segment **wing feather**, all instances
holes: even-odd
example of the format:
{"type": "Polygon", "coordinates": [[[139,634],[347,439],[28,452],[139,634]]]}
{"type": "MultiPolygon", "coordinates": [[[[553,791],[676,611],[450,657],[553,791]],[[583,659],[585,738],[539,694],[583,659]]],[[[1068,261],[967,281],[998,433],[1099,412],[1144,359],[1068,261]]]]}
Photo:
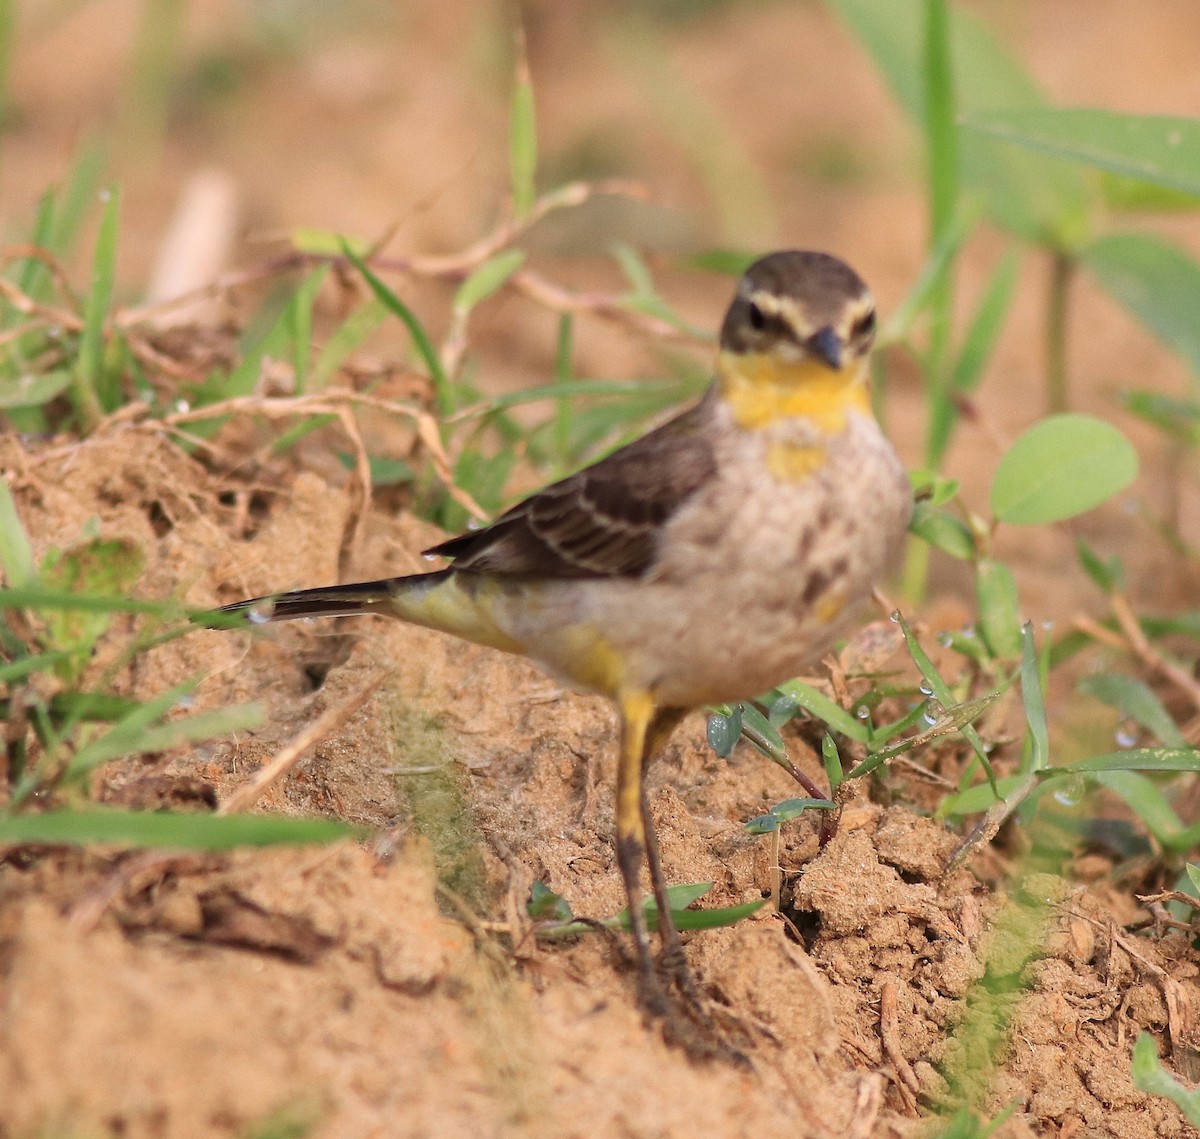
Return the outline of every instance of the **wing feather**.
{"type": "Polygon", "coordinates": [[[711,390],[696,406],[582,471],[553,484],[510,509],[488,527],[460,535],[425,552],[453,559],[455,569],[506,576],[570,579],[642,575],[656,563],[661,528],[716,472],[715,456],[706,427],[714,413],[715,393],[711,390]]]}

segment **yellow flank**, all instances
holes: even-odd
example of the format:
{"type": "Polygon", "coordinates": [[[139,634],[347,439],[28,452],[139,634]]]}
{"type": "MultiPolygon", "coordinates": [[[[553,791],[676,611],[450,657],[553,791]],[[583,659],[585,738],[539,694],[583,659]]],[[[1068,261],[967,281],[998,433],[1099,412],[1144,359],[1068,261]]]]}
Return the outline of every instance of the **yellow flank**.
{"type": "Polygon", "coordinates": [[[473,642],[507,652],[522,654],[527,650],[502,631],[495,618],[495,610],[502,591],[495,582],[485,581],[476,589],[466,590],[455,575],[430,588],[420,588],[394,593],[390,599],[390,605],[397,615],[413,623],[450,633],[473,642]]]}
{"type": "Polygon", "coordinates": [[[625,661],[596,628],[586,625],[579,625],[563,630],[567,649],[565,656],[570,662],[570,676],[575,682],[592,691],[615,698],[624,686],[626,670],[625,661]]]}
{"type": "Polygon", "coordinates": [[[792,482],[803,482],[825,462],[825,449],[823,445],[805,446],[796,446],[781,442],[775,442],[770,445],[767,452],[767,462],[769,470],[779,481],[792,482]]]}
{"type": "Polygon", "coordinates": [[[839,590],[822,597],[818,602],[815,610],[818,621],[824,624],[830,624],[840,615],[845,606],[846,600],[839,590]]]}
{"type": "Polygon", "coordinates": [[[737,424],[746,429],[762,428],[784,418],[806,418],[823,434],[834,435],[844,431],[848,411],[855,410],[866,413],[870,411],[869,397],[864,377],[856,364],[845,371],[834,371],[820,361],[809,359],[793,362],[783,360],[775,353],[741,354],[722,351],[718,361],[722,392],[731,405],[737,424]]]}

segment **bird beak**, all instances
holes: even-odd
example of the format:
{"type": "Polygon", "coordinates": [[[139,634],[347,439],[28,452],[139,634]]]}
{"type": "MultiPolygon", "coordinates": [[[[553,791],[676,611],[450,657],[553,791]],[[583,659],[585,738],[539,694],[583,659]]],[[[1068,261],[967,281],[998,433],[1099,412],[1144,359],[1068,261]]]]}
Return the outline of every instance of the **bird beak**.
{"type": "Polygon", "coordinates": [[[838,372],[841,368],[844,345],[841,339],[831,326],[826,326],[811,336],[807,342],[809,349],[832,369],[838,372]]]}

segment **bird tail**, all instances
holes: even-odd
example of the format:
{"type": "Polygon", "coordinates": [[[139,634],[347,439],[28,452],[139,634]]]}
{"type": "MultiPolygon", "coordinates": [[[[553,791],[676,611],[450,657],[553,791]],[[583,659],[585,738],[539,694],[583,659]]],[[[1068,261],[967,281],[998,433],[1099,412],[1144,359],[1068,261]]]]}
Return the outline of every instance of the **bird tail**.
{"type": "Polygon", "coordinates": [[[231,619],[240,617],[254,625],[310,617],[344,616],[379,611],[396,614],[398,599],[415,592],[422,592],[445,582],[451,575],[450,569],[436,572],[358,583],[308,589],[244,600],[216,609],[214,613],[227,619],[213,621],[214,626],[228,627],[231,619]]]}

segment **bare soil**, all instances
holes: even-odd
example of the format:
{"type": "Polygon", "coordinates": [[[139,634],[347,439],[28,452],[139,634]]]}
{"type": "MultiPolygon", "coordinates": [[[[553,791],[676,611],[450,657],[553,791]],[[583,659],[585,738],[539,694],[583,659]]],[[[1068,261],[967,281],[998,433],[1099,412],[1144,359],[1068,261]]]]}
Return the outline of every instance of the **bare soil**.
{"type": "MultiPolygon", "coordinates": [[[[1143,1028],[1185,1079],[1200,1048],[1198,955],[1179,931],[1135,936],[1137,874],[1092,850],[1052,873],[1025,862],[1022,835],[1009,833],[957,871],[943,869],[960,836],[926,815],[940,790],[917,771],[874,785],[844,807],[836,838],[822,849],[813,822],[791,824],[780,843],[783,909],[685,939],[720,1030],[747,1052],[750,1066],[690,1060],[639,1013],[624,944],[596,935],[550,946],[535,940],[524,908],[532,880],[545,882],[584,916],[608,917],[624,904],[611,841],[614,720],[605,703],[559,690],[527,663],[417,629],[377,620],[290,624],[256,636],[206,630],[152,650],[118,677],[118,690],[143,699],[200,674],[197,710],[260,699],[266,726],[230,741],[105,768],[92,790],[103,803],[208,811],[314,721],[383,679],[255,809],[336,817],[371,829],[367,842],[213,855],[22,849],[0,864],[0,1134],[231,1139],[267,1122],[310,1124],[312,1136],[914,1136],[948,1093],[946,1071],[987,1071],[983,1056],[960,1063],[984,967],[1005,984],[1009,1036],[980,1109],[1019,1105],[998,1135],[1130,1139],[1194,1135],[1174,1106],[1131,1086],[1129,1050],[1143,1028]],[[1032,961],[1021,914],[1040,913],[1032,961]]],[[[186,154],[224,165],[241,187],[242,225],[379,232],[403,209],[399,246],[413,251],[463,247],[490,221],[504,156],[488,141],[504,124],[463,46],[479,15],[467,4],[407,11],[402,34],[338,33],[325,48],[256,71],[241,123],[184,120],[168,134],[165,167],[186,154]]],[[[204,607],[287,587],[418,571],[437,531],[378,497],[353,548],[343,540],[359,510],[324,432],[284,458],[267,456],[265,427],[232,424],[203,463],[159,431],[125,422],[83,441],[0,439],[0,461],[38,555],[77,543],[87,526],[138,545],[147,562],[135,593],[204,607]]],[[[848,256],[892,304],[919,267],[923,221],[907,131],[856,48],[816,5],[731,5],[666,33],[671,59],[736,127],[778,205],[778,243],[826,246],[848,256]],[[868,166],[862,182],[830,185],[795,157],[827,152],[830,139],[850,138],[868,166]]],[[[1200,88],[1193,52],[1200,24],[1193,4],[1095,3],[1084,22],[1065,1],[986,7],[1058,98],[1135,110],[1193,111],[1200,88]],[[1095,66],[1120,45],[1128,68],[1095,66]]],[[[797,791],[785,773],[743,747],[723,761],[705,747],[702,717],[686,720],[650,776],[668,878],[715,883],[705,906],[764,898],[778,881],[770,840],[746,835],[743,822],[797,791]]],[[[564,154],[591,130],[628,131],[629,160],[657,198],[704,209],[702,187],[577,5],[531,7],[531,49],[547,154],[564,154]]],[[[27,41],[13,72],[19,119],[0,182],[20,202],[51,176],[87,105],[117,100],[111,78],[134,5],[98,3],[27,41]]],[[[950,465],[980,506],[996,452],[1039,406],[1038,297],[1027,290],[950,465]]],[[[1178,393],[1181,367],[1083,284],[1071,359],[1079,406],[1113,416],[1112,391],[1130,382],[1178,393]]],[[[1072,532],[1006,538],[1029,616],[1064,622],[1099,602],[1071,563],[1072,532]]],[[[498,389],[549,372],[554,322],[548,314],[506,301],[477,331],[481,381],[498,389]]],[[[1118,503],[1079,524],[1093,543],[1128,554],[1139,593],[1163,609],[1195,590],[1137,515],[1118,503]]],[[[132,280],[146,274],[178,184],[129,160],[127,259],[132,280]]],[[[580,323],[580,375],[648,374],[654,351],[609,325],[580,323]]],[[[1178,500],[1181,531],[1197,541],[1200,499],[1147,432],[1130,425],[1146,455],[1138,502],[1178,500]]],[[[909,461],[919,459],[921,396],[899,366],[888,426],[909,461]]],[[[969,611],[951,567],[935,563],[935,596],[920,615],[928,632],[962,623],[969,611]]],[[[699,322],[716,323],[728,284],[687,279],[670,295],[699,322]]],[[[218,43],[224,6],[201,3],[190,16],[195,43],[218,43]]],[[[607,271],[559,246],[556,270],[592,282],[607,271]]],[[[985,236],[967,257],[967,295],[1000,244],[985,236]]],[[[98,676],[130,633],[119,620],[97,651],[98,676]]],[[[952,779],[962,756],[946,748],[917,760],[952,779]]],[[[791,736],[794,759],[819,779],[812,738],[791,736]]],[[[1050,710],[1056,734],[1068,731],[1079,710],[1065,703],[1050,710]]],[[[1174,234],[1200,252],[1197,226],[1179,221],[1174,234]]],[[[896,648],[886,619],[869,633],[896,648]]]]}

